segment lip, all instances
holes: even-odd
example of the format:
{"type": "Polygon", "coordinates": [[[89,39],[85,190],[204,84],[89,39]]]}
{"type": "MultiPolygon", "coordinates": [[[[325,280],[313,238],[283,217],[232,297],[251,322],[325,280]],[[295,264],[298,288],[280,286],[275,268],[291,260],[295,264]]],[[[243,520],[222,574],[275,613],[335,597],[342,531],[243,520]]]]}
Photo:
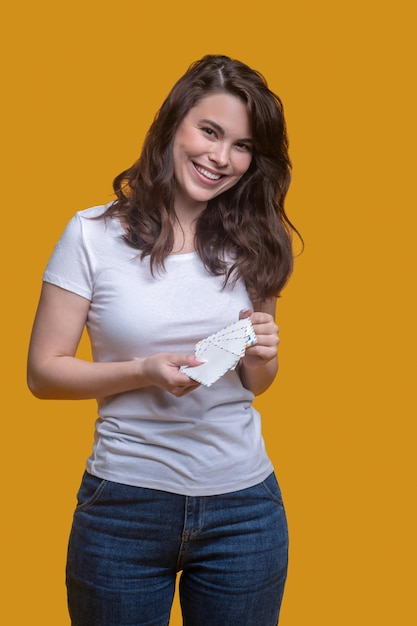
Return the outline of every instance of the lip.
{"type": "Polygon", "coordinates": [[[224,179],[225,175],[222,173],[194,162],[192,162],[193,167],[196,174],[200,180],[209,185],[217,185],[220,181],[224,179]],[[217,177],[215,178],[211,178],[203,173],[205,172],[217,177]]]}

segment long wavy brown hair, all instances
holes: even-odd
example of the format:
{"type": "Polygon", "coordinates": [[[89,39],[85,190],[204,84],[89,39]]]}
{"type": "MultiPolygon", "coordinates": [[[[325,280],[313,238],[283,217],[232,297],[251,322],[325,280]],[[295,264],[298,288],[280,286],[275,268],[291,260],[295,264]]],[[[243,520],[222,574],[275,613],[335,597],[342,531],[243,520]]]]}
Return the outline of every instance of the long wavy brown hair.
{"type": "Polygon", "coordinates": [[[172,250],[174,241],[173,226],[175,219],[174,201],[176,184],[174,176],[173,155],[173,141],[178,127],[190,109],[208,94],[223,92],[239,97],[247,106],[251,120],[254,145],[252,160],[249,168],[235,186],[209,201],[196,224],[195,247],[205,266],[213,275],[225,275],[225,282],[242,277],[253,301],[261,301],[280,294],[293,269],[292,233],[297,231],[285,213],[284,200],[290,183],[291,163],[289,158],[287,133],[281,100],[269,89],[262,75],[241,62],[225,56],[208,55],[193,64],[174,86],[156,116],[146,136],[141,155],[133,165],[115,178],[113,186],[117,200],[107,209],[106,216],[119,215],[126,227],[125,239],[128,244],[141,251],[141,259],[150,254],[151,270],[163,270],[165,260],[172,250]]]}

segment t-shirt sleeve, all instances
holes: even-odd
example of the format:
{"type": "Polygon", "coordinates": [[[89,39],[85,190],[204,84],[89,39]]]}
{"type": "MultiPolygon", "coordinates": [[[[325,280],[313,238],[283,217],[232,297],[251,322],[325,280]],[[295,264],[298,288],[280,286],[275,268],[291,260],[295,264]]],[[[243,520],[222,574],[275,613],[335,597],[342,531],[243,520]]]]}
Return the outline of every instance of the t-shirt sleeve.
{"type": "Polygon", "coordinates": [[[91,263],[85,243],[83,235],[81,218],[76,214],[69,222],[55,248],[48,263],[43,276],[43,281],[51,283],[76,294],[91,300],[93,292],[93,279],[91,263]]]}

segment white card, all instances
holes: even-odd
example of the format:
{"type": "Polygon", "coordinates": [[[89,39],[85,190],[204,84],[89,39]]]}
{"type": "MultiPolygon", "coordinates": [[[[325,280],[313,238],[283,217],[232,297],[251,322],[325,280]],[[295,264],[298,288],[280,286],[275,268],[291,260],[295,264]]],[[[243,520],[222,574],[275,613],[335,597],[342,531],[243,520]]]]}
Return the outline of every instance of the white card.
{"type": "Polygon", "coordinates": [[[193,379],[208,387],[210,386],[228,371],[235,369],[241,357],[244,356],[246,348],[255,344],[257,340],[250,318],[244,318],[233,323],[197,343],[195,350],[195,355],[198,360],[206,361],[200,365],[194,367],[184,366],[180,368],[182,372],[186,374],[193,379]]]}

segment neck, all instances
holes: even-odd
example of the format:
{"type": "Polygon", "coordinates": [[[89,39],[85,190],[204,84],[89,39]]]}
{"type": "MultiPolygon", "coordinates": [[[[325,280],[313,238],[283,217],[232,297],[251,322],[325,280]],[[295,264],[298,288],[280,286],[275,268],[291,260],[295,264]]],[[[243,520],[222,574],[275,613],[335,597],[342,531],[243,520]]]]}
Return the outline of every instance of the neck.
{"type": "Polygon", "coordinates": [[[172,253],[175,254],[191,252],[195,250],[195,234],[196,220],[198,216],[186,214],[187,215],[181,214],[179,217],[176,213],[176,218],[173,224],[174,238],[174,243],[172,253]]]}
{"type": "Polygon", "coordinates": [[[207,206],[207,202],[197,201],[193,200],[186,195],[183,195],[178,189],[175,194],[174,204],[175,212],[178,221],[184,226],[188,223],[195,221],[207,206]]]}

